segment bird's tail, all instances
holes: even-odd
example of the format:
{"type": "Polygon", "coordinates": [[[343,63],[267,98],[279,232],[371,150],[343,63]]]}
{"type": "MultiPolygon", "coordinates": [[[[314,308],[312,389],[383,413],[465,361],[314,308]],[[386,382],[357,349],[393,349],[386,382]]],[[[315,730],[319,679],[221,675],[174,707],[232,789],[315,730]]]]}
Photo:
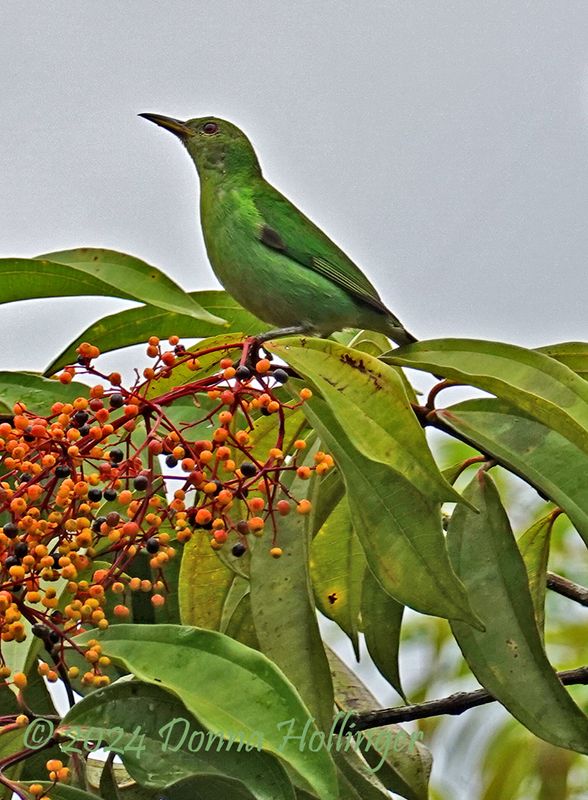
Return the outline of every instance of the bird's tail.
{"type": "Polygon", "coordinates": [[[408,331],[404,327],[395,317],[391,317],[388,326],[387,335],[399,346],[409,345],[418,341],[418,339],[408,331]]]}

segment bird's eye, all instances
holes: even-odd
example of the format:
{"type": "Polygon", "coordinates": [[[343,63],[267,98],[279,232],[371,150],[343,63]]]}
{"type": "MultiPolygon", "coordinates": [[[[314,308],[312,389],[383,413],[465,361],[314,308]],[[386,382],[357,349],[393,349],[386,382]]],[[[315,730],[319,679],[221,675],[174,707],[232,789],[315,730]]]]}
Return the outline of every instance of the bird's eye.
{"type": "Polygon", "coordinates": [[[206,122],[202,127],[202,132],[209,135],[211,134],[215,134],[218,130],[218,126],[216,123],[212,122],[206,122]]]}

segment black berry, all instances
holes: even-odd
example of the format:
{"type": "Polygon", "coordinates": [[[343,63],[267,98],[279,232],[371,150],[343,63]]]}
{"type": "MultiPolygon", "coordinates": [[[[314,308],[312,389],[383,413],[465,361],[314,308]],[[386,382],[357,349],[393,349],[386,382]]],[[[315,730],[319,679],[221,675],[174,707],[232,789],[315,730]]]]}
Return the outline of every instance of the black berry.
{"type": "Polygon", "coordinates": [[[139,475],[134,479],[133,484],[134,488],[139,491],[142,491],[148,488],[149,480],[147,476],[143,475],[139,475]]]}
{"type": "Polygon", "coordinates": [[[278,368],[271,373],[274,380],[282,384],[286,383],[288,381],[289,377],[288,373],[284,369],[278,368]]]}
{"type": "Polygon", "coordinates": [[[110,460],[115,463],[120,463],[124,458],[124,454],[122,450],[118,449],[114,449],[110,451],[109,456],[110,460]]]}

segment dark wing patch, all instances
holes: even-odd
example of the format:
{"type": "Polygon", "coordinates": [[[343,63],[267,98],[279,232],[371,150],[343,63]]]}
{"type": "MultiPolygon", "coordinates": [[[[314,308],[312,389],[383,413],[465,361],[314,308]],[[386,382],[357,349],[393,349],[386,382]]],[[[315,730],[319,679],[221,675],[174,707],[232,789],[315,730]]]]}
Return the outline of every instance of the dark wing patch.
{"type": "Polygon", "coordinates": [[[260,240],[267,246],[275,250],[284,251],[286,250],[286,246],[279,233],[268,225],[264,224],[261,229],[260,240]]]}
{"type": "Polygon", "coordinates": [[[376,290],[361,271],[322,231],[276,190],[268,184],[264,183],[256,191],[254,186],[252,197],[259,221],[257,232],[258,239],[267,247],[279,252],[303,266],[313,270],[344,290],[356,299],[386,316],[390,313],[380,299],[376,290]]]}

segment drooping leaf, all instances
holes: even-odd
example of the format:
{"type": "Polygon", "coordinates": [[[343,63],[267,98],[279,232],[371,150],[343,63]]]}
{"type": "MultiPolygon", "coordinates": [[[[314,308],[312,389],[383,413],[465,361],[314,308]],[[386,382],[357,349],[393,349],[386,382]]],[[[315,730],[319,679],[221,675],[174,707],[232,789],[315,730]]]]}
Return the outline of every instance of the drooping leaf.
{"type": "Polygon", "coordinates": [[[533,603],[535,616],[540,633],[543,639],[545,616],[546,579],[552,529],[556,518],[555,514],[551,513],[532,524],[519,538],[517,544],[522,556],[527,570],[529,581],[529,587],[533,603]]]}
{"type": "Polygon", "coordinates": [[[231,800],[254,800],[254,797],[244,784],[237,780],[228,777],[199,775],[193,776],[178,783],[167,786],[157,800],[213,800],[217,798],[231,798],[231,800]]]}
{"type": "Polygon", "coordinates": [[[464,507],[457,507],[452,516],[447,535],[449,553],[456,570],[468,588],[474,609],[485,623],[486,631],[480,632],[455,620],[450,620],[453,633],[473,673],[483,686],[506,707],[511,714],[536,735],[555,745],[588,753],[588,719],[575,704],[559,680],[544,651],[535,618],[526,569],[498,494],[490,477],[481,469],[469,485],[465,494],[481,512],[475,515],[464,507]]]}
{"type": "MultiPolygon", "coordinates": [[[[252,547],[250,578],[251,606],[258,640],[262,651],[276,663],[294,684],[307,706],[315,717],[319,726],[328,730],[333,717],[333,698],[331,677],[317,621],[309,572],[310,522],[308,516],[293,512],[279,521],[279,545],[284,552],[278,560],[270,555],[269,532],[252,547]]],[[[296,476],[289,489],[295,498],[306,497],[309,483],[296,476]]]]}
{"type": "Polygon", "coordinates": [[[51,800],[104,800],[99,795],[60,783],[56,785],[52,783],[40,781],[34,781],[43,786],[51,800]]]}
{"type": "Polygon", "coordinates": [[[318,609],[326,616],[338,624],[351,640],[357,660],[359,661],[358,621],[361,603],[362,585],[366,568],[366,562],[362,547],[354,531],[347,499],[343,498],[326,520],[312,541],[310,555],[310,574],[318,609]]]}
{"type": "Polygon", "coordinates": [[[399,694],[404,698],[399,669],[399,649],[401,628],[404,606],[385,592],[371,571],[367,569],[365,573],[361,602],[361,609],[362,627],[368,652],[380,672],[399,694]]]}
{"type": "MultiPolygon", "coordinates": [[[[195,319],[192,315],[148,305],[119,312],[105,317],[92,324],[58,355],[47,368],[46,374],[52,374],[76,359],[76,349],[81,342],[87,341],[98,347],[104,353],[146,342],[151,335],[166,339],[171,335],[176,335],[182,338],[202,338],[214,335],[217,326],[205,320],[195,319]]],[[[269,326],[246,311],[224,291],[211,290],[187,293],[189,297],[210,313],[224,318],[228,323],[225,329],[227,333],[256,334],[268,330],[269,326]]]]}
{"type": "Polygon", "coordinates": [[[367,458],[355,448],[329,407],[323,400],[315,396],[304,405],[306,415],[335,459],[345,483],[354,527],[363,548],[368,565],[386,592],[402,603],[424,613],[462,619],[479,625],[470,608],[463,585],[452,570],[446,550],[439,504],[428,501],[413,485],[387,466],[367,458]]]}
{"type": "Polygon", "coordinates": [[[342,346],[330,340],[301,338],[273,341],[268,347],[311,381],[318,388],[333,414],[355,448],[371,460],[385,464],[409,481],[424,495],[434,501],[460,501],[461,497],[445,480],[439,471],[428,446],[423,429],[414,414],[402,382],[395,370],[368,354],[342,346]]]}
{"type": "Polygon", "coordinates": [[[313,537],[320,530],[325,523],[332,512],[345,495],[345,485],[339,470],[334,468],[324,475],[320,483],[320,488],[314,499],[312,516],[313,528],[313,537]]]}
{"type": "Polygon", "coordinates": [[[453,380],[475,386],[497,396],[575,443],[588,453],[588,383],[563,364],[544,354],[513,345],[496,342],[468,339],[440,339],[422,342],[394,350],[382,358],[389,363],[434,372],[453,380]]]}
{"type": "Polygon", "coordinates": [[[293,686],[270,660],[262,654],[215,631],[172,625],[138,626],[117,624],[103,632],[92,631],[82,635],[78,641],[83,642],[95,638],[101,642],[103,653],[126,668],[142,681],[156,684],[175,694],[198,720],[212,733],[238,732],[250,740],[261,735],[263,750],[273,753],[290,765],[326,800],[337,800],[336,774],[332,760],[324,747],[315,752],[299,750],[299,741],[287,739],[287,729],[317,731],[313,720],[293,686]],[[239,688],[239,703],[235,703],[234,694],[225,690],[228,684],[239,688]]]}
{"type": "MultiPolygon", "coordinates": [[[[405,729],[396,724],[390,724],[371,731],[362,731],[356,738],[360,751],[369,763],[380,781],[391,791],[396,792],[408,800],[428,800],[429,795],[428,786],[432,760],[429,750],[419,741],[422,737],[420,731],[409,735],[405,729]]],[[[362,682],[333,651],[329,649],[328,653],[334,680],[337,704],[340,709],[340,722],[344,725],[348,722],[352,713],[377,709],[379,705],[376,699],[362,682]]],[[[334,751],[344,748],[346,737],[342,734],[336,737],[333,744],[334,751]]]]}
{"type": "Polygon", "coordinates": [[[564,510],[584,540],[588,545],[588,484],[584,477],[588,471],[588,455],[573,442],[541,423],[516,410],[512,405],[496,399],[477,399],[463,402],[437,412],[437,416],[442,422],[497,459],[503,465],[529,482],[564,510]]]}
{"type": "Polygon", "coordinates": [[[385,798],[389,800],[390,796],[385,786],[379,779],[376,773],[366,762],[352,746],[334,754],[334,758],[339,770],[340,797],[346,800],[381,800],[385,798]]]}
{"type": "MultiPolygon", "coordinates": [[[[111,685],[101,692],[95,692],[79,702],[68,712],[57,731],[75,742],[84,743],[100,733],[105,750],[112,744],[113,752],[121,757],[131,777],[144,787],[161,788],[197,774],[234,778],[244,784],[258,800],[293,800],[293,789],[284,769],[275,757],[261,750],[257,739],[239,741],[239,731],[227,729],[225,738],[212,736],[188,711],[178,698],[155,685],[125,680],[111,685]]],[[[83,753],[83,743],[76,747],[83,753]]]]}
{"type": "MultiPolygon", "coordinates": [[[[233,607],[229,616],[227,613],[226,626],[221,630],[227,635],[248,646],[260,650],[261,650],[254,623],[249,586],[249,582],[239,576],[236,576],[231,588],[236,590],[239,584],[247,583],[247,590],[233,607]]],[[[230,590],[223,612],[223,620],[224,620],[228,602],[231,597],[232,593],[230,590]]]]}
{"type": "Polygon", "coordinates": [[[220,630],[224,604],[235,576],[233,572],[220,561],[216,553],[210,546],[210,536],[205,532],[196,531],[185,545],[180,569],[178,589],[179,593],[179,605],[182,624],[189,625],[215,630],[220,630]]]}
{"type": "MultiPolygon", "coordinates": [[[[107,295],[129,299],[178,313],[179,312],[213,325],[224,326],[227,322],[221,317],[208,311],[163,272],[138,258],[128,254],[101,248],[76,248],[76,249],[43,254],[32,260],[34,273],[34,264],[40,265],[36,269],[47,270],[47,274],[37,275],[34,291],[42,290],[43,294],[26,295],[30,297],[55,296],[47,294],[55,269],[55,264],[68,267],[63,272],[66,276],[59,279],[68,290],[72,280],[81,282],[100,281],[111,288],[107,295]]],[[[60,284],[57,294],[61,296],[71,293],[77,295],[89,293],[84,291],[63,291],[60,284]]]]}
{"type": "Polygon", "coordinates": [[[88,386],[79,382],[64,384],[56,380],[49,380],[36,373],[29,373],[6,371],[0,371],[0,414],[12,414],[13,405],[17,402],[23,402],[31,412],[41,415],[48,414],[52,405],[57,402],[68,403],[81,396],[87,397],[89,390],[88,386]]]}
{"type": "Polygon", "coordinates": [[[565,342],[536,348],[537,352],[542,353],[564,364],[570,369],[584,379],[588,381],[588,343],[584,342],[565,342]]]}

